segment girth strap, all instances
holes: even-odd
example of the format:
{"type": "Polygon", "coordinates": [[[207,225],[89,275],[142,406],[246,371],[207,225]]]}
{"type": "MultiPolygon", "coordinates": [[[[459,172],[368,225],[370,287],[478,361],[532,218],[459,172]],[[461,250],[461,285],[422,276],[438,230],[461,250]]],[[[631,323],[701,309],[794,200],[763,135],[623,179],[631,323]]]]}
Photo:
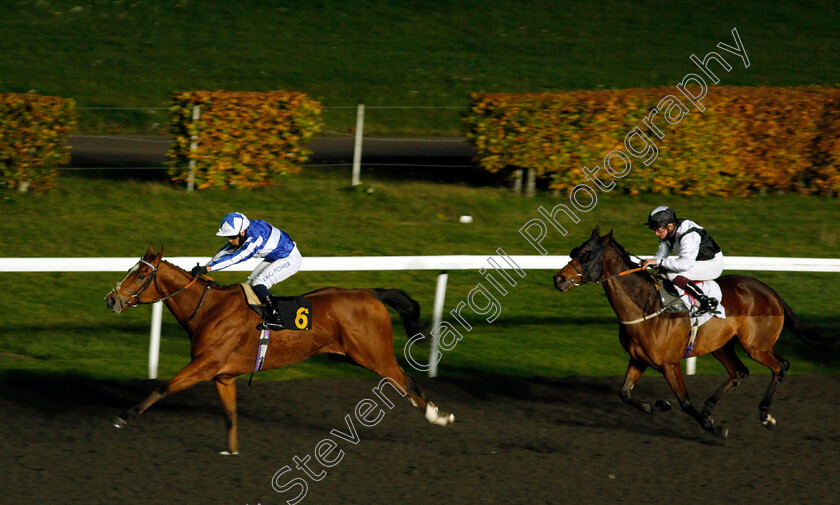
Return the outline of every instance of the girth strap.
{"type": "Polygon", "coordinates": [[[695,346],[696,341],[699,327],[697,326],[691,326],[691,330],[689,340],[686,346],[685,351],[682,357],[683,359],[688,358],[691,354],[695,346]]]}
{"type": "Polygon", "coordinates": [[[265,329],[261,331],[261,335],[259,341],[257,356],[255,366],[249,378],[249,387],[251,384],[252,379],[254,373],[262,370],[265,358],[269,344],[270,334],[269,330],[265,329]]]}

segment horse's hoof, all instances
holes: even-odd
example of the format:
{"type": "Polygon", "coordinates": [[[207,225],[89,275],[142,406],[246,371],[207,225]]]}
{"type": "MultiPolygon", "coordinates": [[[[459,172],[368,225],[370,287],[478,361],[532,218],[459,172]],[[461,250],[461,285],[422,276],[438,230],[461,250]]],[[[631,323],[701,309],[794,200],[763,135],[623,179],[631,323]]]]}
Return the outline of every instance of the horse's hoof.
{"type": "Polygon", "coordinates": [[[112,426],[119,429],[124,428],[127,426],[127,422],[122,418],[119,416],[115,416],[112,420],[111,422],[112,426]]]}
{"type": "Polygon", "coordinates": [[[657,400],[655,403],[655,410],[660,412],[669,411],[672,409],[672,405],[668,401],[664,400],[657,400]]]}
{"type": "Polygon", "coordinates": [[[442,426],[446,426],[449,424],[453,423],[455,418],[453,414],[441,414],[436,406],[432,403],[428,401],[426,408],[425,417],[430,423],[442,426]]]}
{"type": "Polygon", "coordinates": [[[236,452],[230,452],[226,450],[225,451],[221,451],[219,454],[225,456],[237,455],[240,453],[236,452]]]}
{"type": "Polygon", "coordinates": [[[728,436],[728,430],[729,429],[724,426],[717,426],[715,429],[714,433],[716,437],[721,439],[722,440],[726,440],[728,436]]]}
{"type": "Polygon", "coordinates": [[[775,427],[776,423],[776,421],[774,417],[768,414],[766,414],[766,416],[761,422],[767,429],[771,430],[775,427]]]}

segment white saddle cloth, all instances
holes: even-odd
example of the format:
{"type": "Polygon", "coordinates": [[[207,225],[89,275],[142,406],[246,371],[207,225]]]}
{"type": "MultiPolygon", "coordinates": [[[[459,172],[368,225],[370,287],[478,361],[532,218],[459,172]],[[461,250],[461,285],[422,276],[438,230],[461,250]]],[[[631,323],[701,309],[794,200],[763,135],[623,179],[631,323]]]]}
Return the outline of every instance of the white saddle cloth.
{"type": "Polygon", "coordinates": [[[706,296],[715,300],[718,302],[717,308],[717,312],[703,314],[698,317],[694,315],[696,309],[699,305],[699,301],[687,294],[682,289],[677,288],[681,294],[680,298],[689,310],[689,314],[692,326],[700,326],[707,321],[714,317],[725,319],[726,317],[725,309],[722,303],[722,291],[718,283],[712,279],[708,281],[700,281],[695,284],[706,296]]]}

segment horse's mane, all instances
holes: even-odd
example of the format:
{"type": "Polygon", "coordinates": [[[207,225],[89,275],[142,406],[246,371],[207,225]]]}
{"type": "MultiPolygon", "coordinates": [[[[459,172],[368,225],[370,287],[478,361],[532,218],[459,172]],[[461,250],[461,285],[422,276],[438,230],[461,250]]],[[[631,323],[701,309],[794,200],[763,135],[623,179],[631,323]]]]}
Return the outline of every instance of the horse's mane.
{"type": "MultiPolygon", "coordinates": [[[[621,244],[616,241],[614,237],[610,237],[610,244],[621,257],[627,266],[638,267],[640,263],[633,261],[630,254],[625,250],[621,244]]],[[[647,283],[656,283],[654,276],[643,269],[642,271],[631,274],[635,277],[637,275],[641,275],[647,283]]]]}
{"type": "MultiPolygon", "coordinates": [[[[199,279],[210,285],[210,289],[216,289],[230,287],[229,285],[222,285],[217,283],[213,280],[207,279],[205,276],[199,279]]],[[[185,273],[189,273],[184,269],[175,264],[161,258],[161,263],[165,263],[170,266],[176,269],[185,273]]]]}
{"type": "Polygon", "coordinates": [[[613,247],[619,254],[628,266],[629,265],[634,266],[638,266],[638,263],[632,260],[629,253],[624,249],[622,245],[617,242],[614,237],[610,237],[610,243],[613,247]]]}

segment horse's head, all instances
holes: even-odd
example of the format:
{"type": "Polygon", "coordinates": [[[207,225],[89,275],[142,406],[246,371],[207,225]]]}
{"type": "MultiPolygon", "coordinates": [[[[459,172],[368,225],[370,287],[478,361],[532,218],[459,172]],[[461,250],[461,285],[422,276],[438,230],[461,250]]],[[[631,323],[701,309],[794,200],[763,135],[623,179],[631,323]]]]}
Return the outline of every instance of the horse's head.
{"type": "Polygon", "coordinates": [[[115,285],[114,289],[105,296],[106,307],[111,311],[118,314],[125,308],[155,301],[157,295],[156,291],[147,289],[154,281],[163,253],[163,247],[157,254],[150,245],[145,254],[128,272],[125,278],[115,285]]]}
{"type": "Polygon", "coordinates": [[[555,288],[563,292],[567,291],[570,287],[590,282],[596,282],[604,273],[604,254],[610,243],[612,236],[612,231],[601,237],[599,228],[597,225],[588,240],[570,252],[571,261],[553,276],[555,288]]]}

